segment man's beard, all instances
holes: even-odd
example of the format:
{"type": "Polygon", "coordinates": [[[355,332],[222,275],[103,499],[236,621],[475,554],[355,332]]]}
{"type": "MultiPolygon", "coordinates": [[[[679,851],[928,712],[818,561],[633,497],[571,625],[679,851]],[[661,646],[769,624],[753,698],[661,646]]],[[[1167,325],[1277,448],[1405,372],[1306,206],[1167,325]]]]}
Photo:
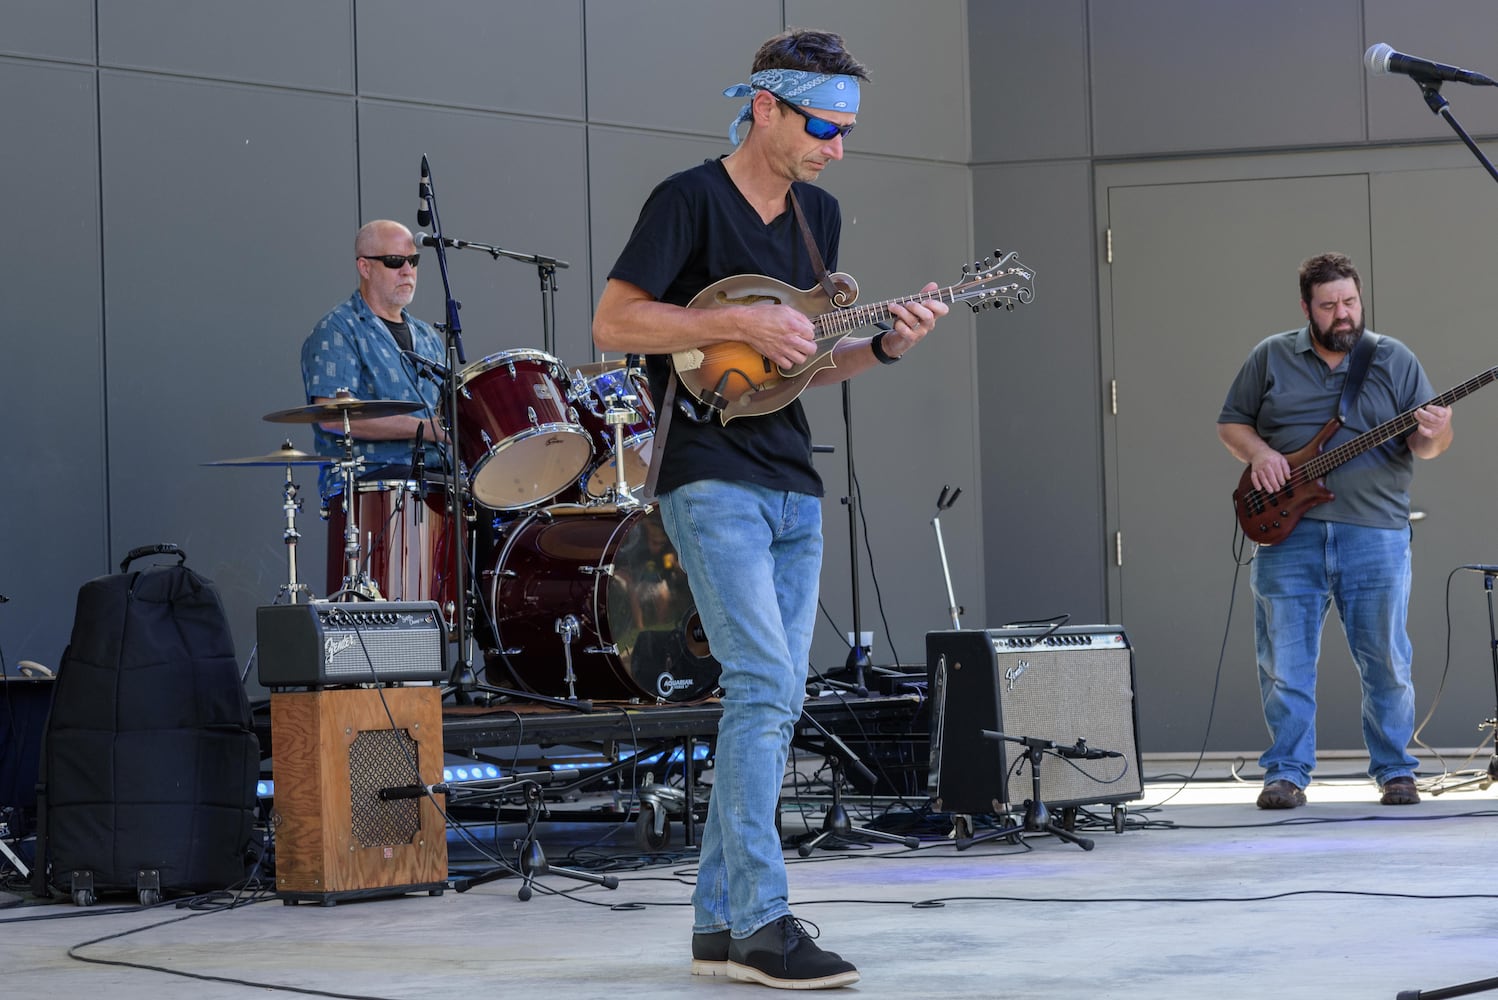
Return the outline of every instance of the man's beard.
{"type": "Polygon", "coordinates": [[[1310,324],[1312,336],[1323,348],[1334,353],[1346,354],[1354,347],[1366,328],[1361,320],[1350,329],[1327,331],[1323,331],[1312,317],[1310,324]]]}

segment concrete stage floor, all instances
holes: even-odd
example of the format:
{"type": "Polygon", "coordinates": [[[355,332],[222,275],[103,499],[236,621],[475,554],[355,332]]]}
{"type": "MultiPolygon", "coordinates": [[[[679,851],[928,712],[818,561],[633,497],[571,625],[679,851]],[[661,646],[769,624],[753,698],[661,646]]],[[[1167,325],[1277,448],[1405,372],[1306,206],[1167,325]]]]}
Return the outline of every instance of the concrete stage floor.
{"type": "MultiPolygon", "coordinates": [[[[1308,806],[1285,814],[1255,810],[1256,782],[1151,780],[1128,811],[1126,831],[1088,830],[1096,849],[1087,852],[1048,835],[979,844],[962,853],[936,838],[911,851],[895,845],[816,852],[809,860],[787,850],[794,908],[821,928],[821,943],[857,963],[864,979],[841,994],[877,998],[1023,997],[1028,998],[1390,998],[1498,977],[1498,888],[1494,884],[1498,789],[1454,789],[1411,808],[1380,807],[1371,783],[1351,777],[1313,783],[1308,806]]],[[[545,823],[539,829],[551,863],[584,863],[615,855],[620,886],[614,891],[550,875],[524,903],[513,875],[457,892],[316,906],[266,899],[230,908],[126,907],[108,899],[91,908],[31,902],[0,911],[0,985],[6,998],[88,997],[208,1000],[290,995],[397,998],[733,998],[764,989],[688,975],[692,854],[682,850],[652,859],[635,857],[633,829],[594,823],[545,823]]],[[[497,838],[510,855],[517,826],[506,826],[497,838]]],[[[470,852],[449,836],[455,861],[470,852]]]]}

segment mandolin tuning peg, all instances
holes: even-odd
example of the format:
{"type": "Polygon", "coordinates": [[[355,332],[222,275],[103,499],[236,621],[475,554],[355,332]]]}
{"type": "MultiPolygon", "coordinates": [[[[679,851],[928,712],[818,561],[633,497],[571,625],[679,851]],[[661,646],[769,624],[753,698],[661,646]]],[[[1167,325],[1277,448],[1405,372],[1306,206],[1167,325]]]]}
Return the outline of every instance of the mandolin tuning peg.
{"type": "Polygon", "coordinates": [[[971,274],[971,269],[972,265],[967,264],[963,264],[960,269],[962,274],[966,276],[971,274]]]}

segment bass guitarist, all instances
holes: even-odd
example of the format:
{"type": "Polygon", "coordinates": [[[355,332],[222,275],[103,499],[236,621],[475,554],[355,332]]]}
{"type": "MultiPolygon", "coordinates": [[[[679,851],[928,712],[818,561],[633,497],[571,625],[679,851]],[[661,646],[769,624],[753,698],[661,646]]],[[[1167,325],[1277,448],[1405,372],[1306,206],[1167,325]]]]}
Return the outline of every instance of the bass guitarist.
{"type": "Polygon", "coordinates": [[[1402,342],[1364,330],[1359,272],[1345,254],[1327,252],[1304,261],[1299,272],[1301,306],[1307,326],[1268,337],[1254,348],[1229,390],[1218,420],[1218,435],[1232,455],[1248,465],[1245,484],[1275,499],[1295,474],[1294,454],[1339,414],[1343,419],[1326,448],[1410,411],[1413,428],[1358,455],[1324,476],[1331,497],[1308,508],[1281,541],[1257,547],[1251,566],[1257,657],[1263,709],[1272,744],[1260,757],[1265,783],[1256,803],[1262,809],[1289,809],[1306,803],[1305,790],[1316,762],[1316,673],[1324,621],[1334,602],[1361,678],[1363,736],[1384,805],[1409,805],[1420,801],[1413,774],[1418,761],[1408,752],[1415,716],[1411,647],[1406,626],[1411,580],[1409,490],[1415,458],[1435,458],[1452,444],[1450,407],[1427,403],[1436,395],[1418,360],[1402,342]],[[1339,413],[1355,347],[1367,337],[1372,348],[1360,389],[1339,413]]]}
{"type": "MultiPolygon", "coordinates": [[[[696,293],[725,277],[753,272],[805,289],[821,282],[810,242],[828,271],[836,269],[841,222],[837,200],[813,185],[828,164],[843,157],[845,137],[854,129],[865,69],[831,32],[789,31],[766,41],[754,58],[750,80],[724,92],[746,101],[728,130],[734,151],[668,178],[653,190],[606,284],[595,314],[593,336],[600,350],[643,354],[664,432],[657,430],[658,496],[664,526],[680,557],[713,654],[722,663],[722,704],[713,781],[693,900],[692,972],[790,990],[847,986],[860,978],[853,964],[819,947],[789,909],[786,867],[774,822],[792,731],[804,701],[822,555],[821,481],[813,466],[810,431],[799,400],[767,413],[726,421],[670,384],[672,354],[730,341],[748,344],[762,365],[789,368],[813,356],[814,323],[792,306],[763,301],[688,309],[696,293]]],[[[899,359],[928,333],[947,305],[934,301],[891,305],[892,330],[874,336],[842,339],[812,384],[833,382],[899,359]]]]}

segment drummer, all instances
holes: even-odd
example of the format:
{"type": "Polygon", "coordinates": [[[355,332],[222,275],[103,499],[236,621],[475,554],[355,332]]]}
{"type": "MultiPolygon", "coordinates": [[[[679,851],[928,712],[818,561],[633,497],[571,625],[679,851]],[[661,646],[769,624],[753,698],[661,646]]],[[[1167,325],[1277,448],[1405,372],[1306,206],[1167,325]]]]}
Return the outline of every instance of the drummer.
{"type": "MultiPolygon", "coordinates": [[[[445,356],[441,338],[431,325],[411,315],[406,309],[415,294],[419,258],[409,229],[394,220],[374,220],[359,229],[354,243],[358,288],[349,299],[332,309],[318,322],[302,345],[301,368],[308,403],[330,403],[341,388],[358,398],[424,402],[424,411],[352,421],[353,454],[365,457],[360,479],[403,480],[411,478],[418,428],[422,428],[422,465],[436,477],[445,471],[442,445],[448,438],[437,418],[440,406],[438,385],[423,376],[405,351],[437,363],[445,356]]],[[[321,455],[343,457],[342,419],[314,425],[316,450],[321,455]]],[[[324,498],[338,483],[337,470],[325,466],[321,486],[324,498]]]]}

